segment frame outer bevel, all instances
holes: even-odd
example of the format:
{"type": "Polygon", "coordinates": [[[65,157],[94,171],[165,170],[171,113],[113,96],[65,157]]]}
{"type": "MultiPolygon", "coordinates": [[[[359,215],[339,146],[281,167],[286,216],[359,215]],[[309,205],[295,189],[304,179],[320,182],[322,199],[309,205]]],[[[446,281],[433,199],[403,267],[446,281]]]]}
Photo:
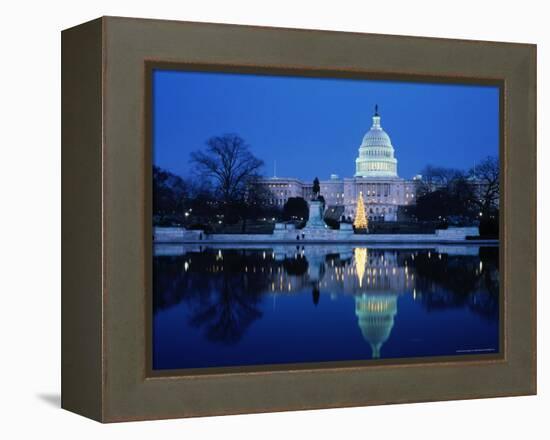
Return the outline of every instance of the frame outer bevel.
{"type": "Polygon", "coordinates": [[[99,421],[103,419],[102,412],[103,367],[102,362],[102,241],[102,69],[103,65],[102,30],[102,18],[62,31],[62,130],[62,317],[61,404],[63,408],[99,421]]]}
{"type": "MultiPolygon", "coordinates": [[[[94,166],[94,181],[102,180],[102,270],[93,269],[99,279],[81,279],[79,288],[87,281],[96,288],[100,284],[102,314],[94,301],[92,331],[83,333],[94,338],[93,349],[76,355],[98,355],[91,363],[102,371],[99,375],[89,374],[89,381],[101,395],[92,407],[100,407],[98,419],[107,422],[335,407],[534,394],[536,390],[535,276],[536,254],[536,46],[530,45],[287,29],[104,17],[102,21],[103,59],[102,103],[103,145],[100,171],[94,166]],[[398,365],[370,366],[159,377],[148,377],[145,355],[149,350],[146,328],[151,272],[150,156],[147,149],[149,132],[145,129],[146,61],[249,67],[284,69],[322,73],[354,72],[365,77],[385,76],[424,80],[442,78],[454,82],[473,80],[503,81],[504,105],[501,133],[502,193],[501,288],[505,303],[504,359],[495,361],[427,362],[398,365]],[[97,325],[102,336],[97,346],[97,325]]],[[[66,297],[64,288],[63,307],[81,313],[86,301],[82,293],[73,305],[66,297]]],[[[74,267],[64,259],[63,272],[74,267]]],[[[95,253],[99,243],[88,243],[95,253]]],[[[86,262],[91,256],[79,256],[86,262]]],[[[71,235],[63,233],[64,242],[71,235]]]]}

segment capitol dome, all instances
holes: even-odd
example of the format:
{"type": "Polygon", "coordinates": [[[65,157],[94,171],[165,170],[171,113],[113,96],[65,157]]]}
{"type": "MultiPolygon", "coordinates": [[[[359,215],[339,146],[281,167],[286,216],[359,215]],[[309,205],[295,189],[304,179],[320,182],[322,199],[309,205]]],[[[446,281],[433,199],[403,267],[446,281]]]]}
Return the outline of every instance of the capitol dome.
{"type": "Polygon", "coordinates": [[[389,135],[381,128],[373,127],[364,135],[361,147],[365,148],[368,147],[373,147],[392,148],[391,141],[389,135]]]}
{"type": "Polygon", "coordinates": [[[378,113],[378,106],[375,106],[375,111],[371,128],[365,135],[359,149],[359,155],[356,161],[356,177],[397,177],[397,161],[394,156],[394,150],[389,136],[383,129],[380,124],[380,116],[378,113]]]}

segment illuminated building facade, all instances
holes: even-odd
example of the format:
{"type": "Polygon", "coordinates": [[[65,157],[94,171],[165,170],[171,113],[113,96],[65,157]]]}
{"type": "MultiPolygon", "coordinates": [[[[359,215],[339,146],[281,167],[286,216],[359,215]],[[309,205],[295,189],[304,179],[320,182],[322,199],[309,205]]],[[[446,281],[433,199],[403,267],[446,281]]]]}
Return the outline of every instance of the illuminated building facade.
{"type": "MultiPolygon", "coordinates": [[[[415,204],[417,181],[400,178],[397,172],[397,161],[394,148],[388,135],[381,126],[381,119],[376,106],[370,130],[366,133],[359,147],[358,156],[355,161],[355,172],[352,178],[340,178],[337,174],[332,174],[329,179],[320,181],[320,194],[324,197],[327,209],[331,207],[342,206],[345,218],[354,219],[356,214],[356,203],[361,193],[365,204],[369,220],[397,221],[397,207],[415,204]]],[[[301,197],[309,201],[313,196],[311,183],[305,183],[295,178],[270,177],[260,181],[270,192],[268,204],[282,207],[290,197],[301,197]]]]}

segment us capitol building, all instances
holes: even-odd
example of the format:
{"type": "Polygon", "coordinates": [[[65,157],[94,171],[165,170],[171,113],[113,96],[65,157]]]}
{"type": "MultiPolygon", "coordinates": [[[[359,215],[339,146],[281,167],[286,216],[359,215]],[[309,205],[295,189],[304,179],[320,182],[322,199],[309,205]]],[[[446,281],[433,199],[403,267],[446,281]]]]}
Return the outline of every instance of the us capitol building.
{"type": "MultiPolygon", "coordinates": [[[[355,173],[353,177],[341,178],[333,173],[329,179],[320,181],[320,194],[324,197],[326,209],[338,209],[339,214],[351,219],[355,218],[357,201],[360,194],[363,198],[369,220],[376,220],[393,221],[397,220],[397,211],[399,206],[414,204],[416,195],[416,181],[403,179],[397,175],[397,161],[394,148],[388,135],[381,126],[381,118],[376,105],[370,130],[364,136],[358,151],[358,156],[355,161],[355,173]]],[[[313,184],[303,182],[296,178],[274,177],[261,179],[260,183],[269,189],[271,196],[267,203],[282,208],[288,199],[292,197],[301,197],[309,201],[313,195],[313,184]]]]}

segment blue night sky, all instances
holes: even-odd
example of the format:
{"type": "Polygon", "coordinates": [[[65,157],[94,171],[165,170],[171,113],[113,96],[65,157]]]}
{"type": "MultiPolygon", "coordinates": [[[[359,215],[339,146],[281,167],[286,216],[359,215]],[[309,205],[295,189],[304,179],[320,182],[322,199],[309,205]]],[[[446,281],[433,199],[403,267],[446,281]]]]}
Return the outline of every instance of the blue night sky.
{"type": "Polygon", "coordinates": [[[326,180],[332,173],[351,178],[355,171],[355,161],[362,138],[371,126],[374,105],[378,103],[382,127],[390,135],[398,163],[398,175],[409,179],[429,164],[467,170],[490,154],[497,157],[499,145],[499,92],[497,87],[361,80],[155,70],[153,74],[153,152],[155,164],[183,177],[191,177],[190,152],[203,148],[208,137],[234,132],[246,140],[254,154],[265,162],[263,174],[271,177],[276,160],[278,177],[296,177],[310,182],[316,176],[326,180]]]}

